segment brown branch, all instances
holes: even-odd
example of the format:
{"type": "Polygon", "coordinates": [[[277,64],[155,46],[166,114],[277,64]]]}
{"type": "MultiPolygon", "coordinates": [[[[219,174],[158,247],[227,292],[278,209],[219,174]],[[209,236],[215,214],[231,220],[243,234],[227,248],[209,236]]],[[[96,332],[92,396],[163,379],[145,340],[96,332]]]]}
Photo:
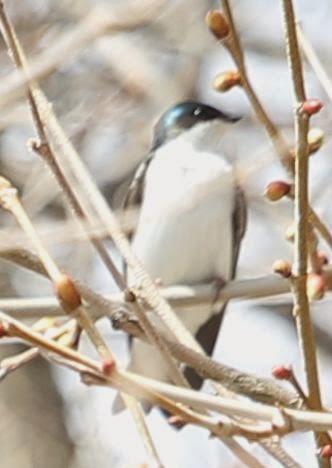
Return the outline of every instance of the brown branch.
{"type": "Polygon", "coordinates": [[[260,101],[252,85],[248,75],[241,43],[240,38],[233,17],[232,10],[230,6],[229,0],[221,0],[221,4],[228,21],[230,29],[229,36],[226,37],[225,44],[238,68],[241,75],[241,84],[251,104],[258,119],[265,128],[283,165],[287,168],[291,174],[293,170],[293,163],[289,145],[278,128],[271,119],[260,101]]]}
{"type": "Polygon", "coordinates": [[[90,382],[103,385],[111,385],[126,393],[132,394],[136,397],[151,399],[153,403],[162,406],[173,413],[178,414],[188,422],[194,422],[206,427],[218,436],[242,435],[254,440],[261,437],[265,437],[273,434],[283,434],[292,430],[298,420],[301,428],[309,420],[320,425],[332,424],[332,416],[328,414],[321,414],[318,421],[315,413],[310,412],[308,418],[304,414],[304,424],[302,413],[293,411],[289,414],[296,418],[291,427],[277,408],[239,401],[234,401],[224,398],[203,394],[193,390],[176,387],[149,379],[115,368],[109,373],[102,372],[100,364],[76,351],[61,345],[33,331],[28,327],[0,312],[1,329],[3,334],[13,337],[18,337],[31,344],[40,348],[42,353],[47,353],[47,357],[58,356],[60,364],[66,364],[90,377],[90,382]],[[223,422],[218,429],[211,418],[200,415],[182,406],[176,405],[171,401],[174,399],[182,403],[201,410],[206,407],[230,416],[238,416],[253,419],[258,415],[254,412],[259,408],[259,416],[262,421],[273,422],[274,429],[260,426],[247,428],[243,425],[237,425],[233,423],[223,422]]]}
{"type": "MultiPolygon", "coordinates": [[[[158,390],[159,386],[164,394],[166,388],[173,391],[178,388],[147,379],[143,379],[130,373],[113,368],[110,373],[102,372],[100,365],[93,360],[84,356],[76,351],[65,347],[33,331],[28,327],[0,312],[2,331],[9,336],[18,337],[40,348],[41,352],[46,352],[49,358],[64,365],[68,363],[71,368],[77,370],[87,377],[83,381],[101,385],[110,385],[125,393],[144,399],[148,398],[153,403],[161,406],[173,414],[179,415],[185,422],[200,425],[219,437],[230,437],[238,435],[254,440],[268,437],[274,434],[283,433],[288,430],[288,425],[270,425],[262,424],[255,426],[247,426],[243,424],[238,424],[226,419],[222,422],[201,414],[182,405],[175,404],[172,397],[162,395],[158,390]]],[[[186,389],[190,396],[192,403],[200,393],[186,389]]],[[[175,395],[181,395],[177,389],[175,395]]],[[[203,409],[201,404],[199,410],[203,409]]]]}
{"type": "Polygon", "coordinates": [[[324,430],[332,428],[332,415],[327,413],[286,409],[281,410],[270,406],[233,400],[201,393],[193,390],[180,388],[138,376],[134,374],[114,368],[111,373],[103,373],[99,364],[93,360],[71,349],[65,347],[33,331],[28,327],[0,312],[1,329],[3,334],[10,336],[19,337],[25,341],[40,348],[50,359],[54,359],[62,365],[67,365],[89,378],[91,383],[102,385],[111,385],[120,390],[140,398],[146,398],[170,411],[180,415],[187,422],[201,425],[219,436],[226,436],[241,435],[253,440],[272,435],[282,435],[297,430],[324,430]],[[262,422],[266,421],[273,426],[269,427],[259,425],[255,427],[235,424],[226,420],[221,423],[190,410],[178,404],[173,403],[174,400],[199,410],[208,409],[219,412],[227,416],[254,419],[258,419],[262,422]]]}
{"type": "MultiPolygon", "coordinates": [[[[297,38],[295,17],[292,0],[282,0],[288,60],[291,72],[295,99],[295,129],[296,137],[294,202],[294,214],[296,227],[294,251],[294,273],[293,282],[294,304],[293,312],[296,322],[300,346],[308,389],[308,404],[312,409],[321,410],[322,406],[317,361],[316,345],[313,328],[310,316],[310,309],[306,286],[307,284],[309,219],[308,172],[308,144],[309,114],[302,109],[306,100],[302,64],[297,38]]],[[[328,433],[316,433],[316,442],[319,447],[331,443],[328,433]]],[[[320,461],[321,466],[329,466],[329,462],[320,461]]]]}
{"type": "MultiPolygon", "coordinates": [[[[271,379],[264,379],[247,374],[217,362],[190,349],[176,341],[169,338],[169,336],[158,329],[158,334],[166,341],[170,351],[175,358],[197,369],[203,378],[209,378],[217,380],[231,390],[238,393],[246,395],[259,401],[274,403],[278,402],[283,405],[290,406],[297,405],[298,401],[295,394],[286,390],[271,379]]],[[[89,313],[94,320],[103,317],[110,317],[113,323],[128,333],[141,339],[145,339],[143,330],[135,320],[132,313],[128,309],[131,305],[125,302],[125,296],[119,294],[110,296],[110,299],[105,298],[91,291],[87,286],[75,281],[75,285],[88,303],[90,302],[89,313]]],[[[210,303],[213,292],[211,285],[206,285],[206,291],[209,292],[208,300],[210,303]]],[[[9,309],[15,307],[14,300],[7,303],[9,309]]],[[[41,272],[37,261],[35,260],[35,271],[41,272]]],[[[38,305],[38,299],[32,300],[31,307],[38,305]]],[[[0,302],[0,308],[7,305],[3,302],[0,302]]],[[[23,257],[24,261],[29,256],[25,253],[23,257]]],[[[31,256],[28,266],[32,266],[31,256]]],[[[188,288],[179,287],[180,291],[188,288]]],[[[17,252],[14,259],[18,259],[17,252]]],[[[279,279],[276,274],[274,279],[279,279]]],[[[54,301],[49,305],[54,306],[54,301]]],[[[169,288],[173,291],[177,288],[169,288]]],[[[168,293],[166,297],[170,297],[168,293]]]]}
{"type": "MultiPolygon", "coordinates": [[[[231,281],[222,288],[217,300],[222,304],[225,300],[238,299],[253,299],[262,298],[289,293],[291,289],[291,282],[277,274],[272,274],[251,279],[235,280],[231,281]]],[[[159,293],[174,307],[189,307],[211,303],[214,291],[212,283],[206,283],[193,286],[177,285],[159,288],[159,293]]],[[[56,299],[48,298],[23,299],[15,298],[9,298],[0,300],[0,305],[6,310],[12,310],[18,318],[31,318],[45,315],[63,315],[64,311],[59,307],[56,299]]],[[[106,311],[108,315],[116,315],[120,305],[125,303],[126,299],[124,293],[115,293],[104,297],[94,292],[87,285],[74,281],[81,294],[92,305],[91,316],[96,320],[102,317],[106,311]]],[[[0,258],[42,275],[47,274],[38,258],[30,251],[26,249],[0,249],[0,258]]],[[[332,266],[328,266],[323,269],[326,281],[328,290],[332,290],[332,266]]]]}
{"type": "MultiPolygon", "coordinates": [[[[127,239],[110,209],[98,190],[74,149],[65,135],[51,110],[48,101],[36,84],[30,82],[28,88],[28,96],[35,122],[41,142],[40,151],[47,148],[50,155],[47,133],[51,135],[54,141],[60,148],[61,157],[57,159],[60,154],[52,153],[53,163],[58,169],[62,167],[62,175],[66,182],[66,186],[77,193],[81,186],[80,194],[84,193],[84,199],[90,199],[97,213],[98,217],[106,223],[109,234],[123,256],[136,277],[140,295],[160,317],[179,340],[183,340],[195,349],[199,349],[197,343],[168,305],[160,296],[153,282],[149,277],[134,254],[127,239]],[[72,178],[68,184],[68,176],[71,170],[75,176],[77,184],[72,178]]],[[[10,47],[15,49],[14,55],[17,66],[27,69],[25,57],[3,8],[0,11],[4,28],[10,47]]],[[[174,373],[178,372],[174,368],[174,373]]]]}
{"type": "Polygon", "coordinates": [[[19,200],[16,188],[12,186],[7,179],[0,178],[0,203],[3,208],[11,212],[32,243],[43,265],[57,292],[59,299],[66,310],[76,318],[80,326],[84,329],[102,358],[106,360],[114,361],[112,354],[100,333],[82,305],[80,296],[74,285],[68,276],[62,274],[49,253],[44,247],[37,234],[32,223],[19,200]]]}
{"type": "MultiPolygon", "coordinates": [[[[249,78],[245,62],[244,55],[240,39],[233,17],[232,10],[230,6],[229,0],[221,0],[221,4],[225,13],[229,26],[229,35],[224,39],[224,43],[231,55],[241,75],[241,84],[248,98],[259,121],[261,122],[270,138],[276,152],[281,162],[290,174],[294,176],[294,163],[290,146],[279,129],[271,119],[258,97],[253,87],[249,78]]],[[[332,249],[332,234],[312,208],[309,208],[311,221],[313,225],[328,244],[332,249]]]]}
{"type": "MultiPolygon", "coordinates": [[[[88,197],[85,198],[86,203],[81,203],[81,198],[77,196],[74,189],[75,185],[70,178],[66,177],[68,173],[64,158],[58,160],[48,138],[48,114],[52,115],[49,104],[36,83],[29,80],[27,88],[28,100],[39,139],[32,147],[48,162],[57,178],[60,186],[70,201],[75,213],[79,219],[82,218],[92,226],[95,218],[93,210],[86,208],[90,206],[88,197]]],[[[81,305],[80,301],[71,308],[70,312],[75,314],[79,323],[87,333],[103,360],[115,365],[115,360],[106,343],[86,311],[81,305]]],[[[0,17],[7,45],[13,56],[16,66],[24,71],[27,77],[29,76],[26,59],[17,37],[2,4],[1,3],[0,17]]],[[[144,317],[143,325],[148,336],[160,350],[175,382],[181,385],[188,385],[185,379],[172,358],[162,340],[157,337],[150,331],[148,318],[144,317]]],[[[105,264],[111,272],[115,280],[121,289],[126,289],[126,282],[124,277],[115,266],[107,250],[99,239],[91,239],[92,243],[97,250],[105,264]]],[[[138,428],[143,429],[142,434],[144,442],[148,445],[151,453],[156,453],[144,419],[143,414],[132,399],[125,397],[125,401],[129,403],[129,408],[135,409],[134,414],[135,421],[139,423],[138,428]]],[[[45,266],[45,260],[41,259],[54,283],[58,286],[60,276],[60,272],[56,270],[56,265],[50,259],[46,251],[43,251],[44,258],[49,262],[45,266]]],[[[53,119],[59,136],[63,138],[64,144],[64,156],[68,154],[69,143],[55,119],[53,119]]],[[[65,293],[68,288],[66,283],[66,288],[61,288],[65,293]]],[[[41,243],[35,242],[35,245],[40,247],[41,243]]],[[[125,240],[125,235],[120,232],[125,240]]],[[[75,290],[74,283],[72,289],[75,290]]]]}

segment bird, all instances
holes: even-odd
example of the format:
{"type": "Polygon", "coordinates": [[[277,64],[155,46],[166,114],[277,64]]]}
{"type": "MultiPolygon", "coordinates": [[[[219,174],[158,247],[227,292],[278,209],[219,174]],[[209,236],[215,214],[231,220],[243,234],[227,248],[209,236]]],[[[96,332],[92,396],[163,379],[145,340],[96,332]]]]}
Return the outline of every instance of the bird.
{"type": "MultiPolygon", "coordinates": [[[[222,148],[222,137],[227,127],[239,119],[209,105],[194,101],[185,101],[174,105],[164,112],[155,126],[151,150],[135,172],[124,203],[125,209],[136,207],[139,211],[137,226],[131,240],[133,250],[145,269],[154,280],[159,280],[164,287],[179,284],[193,285],[218,279],[224,283],[234,278],[241,242],[246,229],[247,212],[245,195],[236,179],[235,169],[230,156],[225,154],[222,148]]],[[[175,310],[183,323],[197,339],[208,355],[212,355],[225,307],[218,310],[209,305],[175,310]]],[[[128,369],[141,375],[170,383],[166,364],[160,353],[149,344],[133,337],[130,341],[130,361],[128,369]]],[[[200,388],[203,380],[191,369],[186,369],[185,375],[192,388],[200,388]]],[[[123,404],[119,394],[112,407],[115,413],[123,409],[123,404]]],[[[135,286],[135,280],[128,271],[127,279],[129,286],[135,286]]],[[[145,409],[149,410],[149,405],[145,404],[145,409]]]]}

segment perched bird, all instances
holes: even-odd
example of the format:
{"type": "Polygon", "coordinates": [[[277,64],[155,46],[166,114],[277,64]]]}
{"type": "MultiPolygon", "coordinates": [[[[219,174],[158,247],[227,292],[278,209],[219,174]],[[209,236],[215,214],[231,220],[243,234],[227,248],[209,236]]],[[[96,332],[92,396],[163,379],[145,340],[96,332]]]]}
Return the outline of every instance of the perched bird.
{"type": "MultiPolygon", "coordinates": [[[[234,166],[222,150],[222,136],[226,126],[238,120],[210,106],[197,102],[183,102],[172,107],[162,115],[155,128],[153,143],[150,153],[138,168],[130,186],[125,203],[126,207],[140,206],[138,224],[132,240],[132,247],[145,268],[153,279],[160,279],[164,286],[179,284],[192,285],[216,279],[226,282],[234,277],[240,245],[246,226],[246,205],[244,195],[236,181],[234,166]]],[[[192,307],[176,311],[185,325],[197,338],[207,353],[211,356],[224,310],[215,313],[211,305],[192,307]]],[[[131,341],[131,358],[129,369],[142,375],[164,381],[170,381],[163,357],[150,345],[135,338],[131,341]]],[[[192,370],[188,369],[186,375],[190,384],[195,388],[199,388],[203,380],[192,370]]],[[[115,411],[122,409],[119,397],[113,407],[115,411]]],[[[129,275],[129,285],[135,285],[134,279],[129,275]]]]}

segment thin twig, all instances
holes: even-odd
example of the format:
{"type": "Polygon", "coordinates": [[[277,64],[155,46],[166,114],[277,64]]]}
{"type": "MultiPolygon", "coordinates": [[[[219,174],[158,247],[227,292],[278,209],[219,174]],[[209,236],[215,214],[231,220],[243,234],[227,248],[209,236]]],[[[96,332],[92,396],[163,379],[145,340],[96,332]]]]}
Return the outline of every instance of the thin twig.
{"type": "Polygon", "coordinates": [[[237,31],[233,17],[232,10],[230,6],[229,0],[221,0],[221,4],[228,21],[230,29],[230,34],[225,40],[225,44],[233,58],[241,75],[241,83],[252,106],[258,119],[265,128],[271,140],[280,159],[291,174],[293,162],[291,157],[289,144],[287,143],[279,129],[270,118],[258,97],[254,89],[248,76],[242,47],[239,35],[237,31]]]}
{"type": "MultiPolygon", "coordinates": [[[[143,298],[157,313],[179,340],[183,340],[195,349],[200,349],[197,343],[168,305],[160,296],[154,284],[142,267],[134,254],[126,237],[122,231],[115,217],[94,183],[60,126],[50,108],[51,107],[46,98],[38,87],[36,83],[28,82],[28,97],[35,124],[40,141],[36,148],[51,160],[51,167],[58,179],[66,194],[78,202],[84,193],[84,200],[90,199],[95,208],[100,219],[106,223],[111,237],[126,260],[128,267],[132,269],[138,280],[139,293],[143,298]],[[52,136],[61,149],[61,158],[52,150],[48,137],[48,131],[52,136]],[[67,179],[72,169],[71,179],[67,179]],[[73,173],[76,178],[76,183],[72,177],[73,173]],[[79,192],[78,187],[83,187],[79,192]]],[[[3,7],[0,12],[2,22],[9,48],[13,51],[14,59],[17,66],[24,69],[29,77],[25,56],[3,7]]],[[[184,380],[176,366],[165,353],[166,363],[171,367],[171,372],[178,382],[184,384],[184,380]]],[[[113,270],[115,278],[123,288],[124,284],[123,277],[117,273],[115,266],[113,270]]],[[[102,248],[103,258],[108,257],[108,264],[112,266],[112,261],[108,255],[106,249],[102,248]]],[[[78,203],[77,209],[82,210],[84,206],[91,206],[88,200],[86,204],[78,203]]],[[[101,244],[99,240],[94,242],[98,248],[101,244]]],[[[163,346],[159,349],[163,355],[163,346]]],[[[158,347],[158,340],[153,343],[158,347]]],[[[150,339],[154,339],[152,333],[150,339]]],[[[91,221],[88,215],[87,219],[91,221]]]]}
{"type": "MultiPolygon", "coordinates": [[[[300,346],[308,389],[308,403],[312,409],[321,410],[322,406],[318,371],[316,346],[312,322],[310,316],[310,307],[306,289],[308,264],[309,203],[308,186],[308,143],[309,115],[301,109],[306,99],[301,58],[297,38],[295,17],[292,0],[282,0],[285,28],[287,52],[293,82],[295,101],[295,129],[296,137],[294,201],[294,214],[296,227],[294,251],[294,273],[293,282],[294,304],[293,312],[296,322],[300,346]]],[[[316,442],[319,447],[332,442],[327,434],[316,433],[316,442]]],[[[320,461],[321,466],[329,466],[329,462],[320,461]]]]}
{"type": "Polygon", "coordinates": [[[63,346],[33,331],[28,327],[0,312],[0,317],[2,328],[8,336],[19,337],[25,341],[41,348],[41,352],[46,352],[49,358],[64,365],[68,364],[73,369],[78,370],[87,377],[84,381],[96,384],[112,386],[127,394],[131,394],[137,398],[147,399],[153,403],[161,406],[173,414],[179,415],[185,422],[200,425],[219,437],[228,437],[239,435],[254,440],[268,437],[274,434],[281,434],[289,430],[288,425],[283,423],[279,418],[278,424],[272,425],[263,423],[256,426],[251,426],[234,423],[227,419],[220,421],[175,403],[171,394],[175,390],[175,395],[180,395],[184,391],[189,392],[189,397],[193,403],[198,396],[198,403],[193,406],[198,406],[200,411],[206,411],[200,401],[199,393],[189,389],[182,389],[179,394],[179,388],[147,379],[143,379],[131,373],[114,368],[110,373],[102,372],[100,365],[93,360],[69,348],[63,346]],[[169,395],[165,396],[159,392],[158,388],[169,395]]]}
{"type": "MultiPolygon", "coordinates": [[[[80,373],[84,370],[94,378],[94,384],[111,385],[126,393],[130,393],[139,398],[146,398],[172,412],[188,417],[190,422],[199,421],[188,410],[181,406],[174,406],[171,400],[175,399],[178,402],[200,410],[209,409],[231,417],[235,416],[268,422],[275,428],[275,434],[284,434],[297,430],[301,431],[312,430],[330,430],[332,426],[332,414],[328,412],[303,411],[285,408],[281,409],[266,405],[214,396],[192,390],[177,387],[150,379],[122,370],[118,366],[110,374],[102,372],[100,364],[92,359],[59,344],[33,331],[28,327],[5,314],[0,313],[0,319],[3,331],[10,336],[18,337],[31,344],[39,347],[50,355],[59,356],[66,360],[69,364],[81,366],[76,368],[80,373]]],[[[223,423],[224,429],[217,430],[217,436],[224,435],[229,429],[231,435],[242,433],[242,429],[233,425],[223,423]]],[[[253,439],[266,435],[267,431],[257,428],[250,434],[253,439]]],[[[203,419],[203,424],[211,424],[211,419],[203,419]]],[[[245,429],[247,437],[249,429],[245,429]]],[[[65,360],[60,363],[65,365],[65,360]]]]}
{"type": "MultiPolygon", "coordinates": [[[[161,334],[167,342],[169,349],[176,359],[187,364],[196,369],[201,373],[202,377],[214,379],[224,384],[228,388],[238,393],[243,394],[260,401],[271,402],[289,406],[296,404],[297,396],[279,386],[272,379],[264,379],[258,378],[229,367],[217,362],[190,349],[176,341],[171,339],[160,330],[158,334],[161,334]]],[[[125,300],[123,295],[112,295],[113,300],[109,300],[93,292],[86,286],[76,281],[75,285],[85,299],[89,302],[91,301],[91,308],[89,312],[92,318],[97,319],[101,317],[109,317],[126,332],[140,338],[143,338],[144,332],[134,320],[133,322],[132,313],[127,314],[126,309],[130,304],[123,303],[122,309],[115,305],[125,300]],[[120,317],[124,315],[123,321],[120,317]]],[[[206,285],[206,289],[210,292],[209,301],[212,293],[211,287],[206,285]]],[[[36,264],[36,270],[40,272],[37,260],[33,260],[36,264]]],[[[32,307],[39,300],[32,300],[32,307]]],[[[15,301],[10,301],[9,306],[13,306],[15,301]]],[[[23,258],[24,260],[28,257],[25,251],[23,258]]],[[[29,266],[31,266],[31,255],[29,258],[29,266]]],[[[3,301],[0,305],[6,305],[3,301]]],[[[17,252],[15,258],[17,261],[17,252]]]]}
{"type": "MultiPolygon", "coordinates": [[[[252,299],[265,298],[289,293],[291,289],[290,281],[276,274],[272,274],[250,279],[235,280],[228,282],[221,290],[217,300],[222,304],[225,300],[238,299],[252,299]]],[[[11,311],[18,318],[37,318],[44,315],[61,316],[65,313],[60,307],[56,298],[46,297],[44,298],[4,298],[0,300],[0,308],[11,311]]],[[[160,294],[175,308],[183,308],[209,304],[213,298],[214,291],[212,283],[206,283],[193,286],[177,285],[159,288],[160,294]]],[[[114,293],[104,297],[96,293],[82,283],[75,280],[75,284],[84,298],[92,304],[91,316],[96,320],[107,314],[108,316],[116,313],[120,305],[125,303],[126,299],[124,293],[114,293]]],[[[26,249],[8,249],[2,250],[0,247],[0,258],[13,263],[36,273],[45,275],[46,273],[38,258],[30,251],[26,249]]],[[[332,266],[327,266],[324,270],[324,276],[326,280],[328,290],[332,290],[332,266]]]]}
{"type": "Polygon", "coordinates": [[[235,440],[235,438],[223,438],[223,442],[226,446],[237,458],[245,466],[251,468],[264,468],[265,466],[260,463],[253,455],[251,452],[243,448],[238,441],[235,440]]]}
{"type": "MultiPolygon", "coordinates": [[[[0,16],[2,29],[8,48],[12,55],[14,63],[18,69],[23,71],[24,75],[30,80],[27,83],[27,96],[33,119],[38,136],[38,141],[33,141],[32,146],[35,151],[49,164],[70,204],[75,214],[79,220],[84,220],[87,222],[82,224],[83,229],[86,225],[91,228],[94,223],[90,213],[84,207],[75,196],[70,184],[64,175],[62,167],[58,164],[51,145],[48,138],[46,127],[44,124],[44,117],[37,105],[38,96],[40,92],[36,83],[29,78],[30,74],[28,68],[26,59],[22,48],[8,17],[5,11],[3,1],[0,5],[0,16]]],[[[106,266],[121,289],[125,289],[126,283],[123,277],[116,267],[109,253],[102,243],[98,238],[90,238],[91,242],[98,252],[106,266]]]]}
{"type": "Polygon", "coordinates": [[[76,291],[72,289],[70,281],[67,276],[62,274],[50,254],[44,247],[37,234],[32,223],[19,200],[16,189],[11,185],[7,179],[0,178],[0,203],[2,207],[11,212],[29,238],[45,269],[54,286],[60,292],[59,297],[62,301],[64,307],[70,311],[77,320],[79,324],[86,332],[102,358],[102,359],[109,360],[114,362],[114,358],[106,343],[93,322],[81,304],[81,301],[76,291]],[[67,304],[68,289],[70,289],[69,294],[75,297],[74,305],[67,304]],[[62,295],[63,290],[67,296],[62,295]]]}
{"type": "MultiPolygon", "coordinates": [[[[230,6],[229,0],[221,0],[221,4],[226,15],[230,29],[230,35],[226,37],[224,42],[238,68],[241,75],[241,84],[248,98],[259,121],[261,122],[270,138],[276,152],[281,162],[290,174],[294,176],[294,161],[292,155],[290,146],[277,126],[270,117],[258,97],[252,85],[248,75],[241,43],[240,38],[233,17],[232,10],[230,6]]],[[[332,234],[312,208],[309,207],[311,222],[332,249],[332,234]]]]}
{"type": "Polygon", "coordinates": [[[298,22],[297,27],[297,35],[300,46],[312,68],[316,74],[321,84],[329,98],[332,102],[332,84],[331,80],[326,71],[322,63],[309,40],[302,27],[298,22]]]}
{"type": "MultiPolygon", "coordinates": [[[[90,204],[80,204],[80,198],[76,196],[71,184],[65,175],[66,167],[63,160],[59,164],[48,137],[47,115],[51,115],[50,106],[36,82],[29,80],[27,88],[28,100],[39,140],[35,145],[35,149],[47,159],[58,179],[60,185],[70,200],[76,214],[80,218],[84,218],[93,226],[94,215],[84,209],[90,204]],[[47,104],[42,107],[41,103],[47,104]]],[[[78,322],[86,332],[104,361],[115,365],[115,359],[100,333],[82,305],[79,296],[77,303],[69,308],[71,313],[75,313],[78,322]]],[[[3,31],[9,50],[12,54],[16,66],[24,71],[28,78],[29,75],[26,58],[15,32],[6,13],[3,2],[0,5],[0,18],[3,31]]],[[[41,243],[34,232],[33,226],[27,222],[30,233],[30,237],[43,255],[41,259],[46,270],[56,286],[60,285],[61,274],[45,249],[43,249],[41,243]]],[[[139,422],[138,429],[143,429],[142,435],[144,443],[148,445],[151,455],[156,452],[142,413],[137,404],[130,396],[124,399],[129,403],[129,409],[134,409],[134,421],[139,422]]],[[[127,285],[124,277],[119,273],[108,252],[99,239],[92,239],[93,244],[112,273],[120,288],[124,289],[127,285]]],[[[166,354],[166,363],[170,367],[171,373],[177,383],[185,384],[186,382],[170,355],[166,354]]],[[[73,283],[70,287],[77,296],[78,293],[73,283]]],[[[61,288],[65,293],[69,282],[67,280],[66,288],[61,288]]],[[[57,125],[60,136],[63,130],[57,125]]],[[[61,297],[64,307],[67,302],[61,297]]],[[[69,155],[65,144],[65,154],[69,155]]],[[[160,349],[163,355],[165,346],[160,349]]],[[[120,230],[121,234],[126,241],[125,236],[120,230]]],[[[63,133],[63,140],[67,140],[63,133]]],[[[158,346],[158,340],[155,345],[158,346]]]]}

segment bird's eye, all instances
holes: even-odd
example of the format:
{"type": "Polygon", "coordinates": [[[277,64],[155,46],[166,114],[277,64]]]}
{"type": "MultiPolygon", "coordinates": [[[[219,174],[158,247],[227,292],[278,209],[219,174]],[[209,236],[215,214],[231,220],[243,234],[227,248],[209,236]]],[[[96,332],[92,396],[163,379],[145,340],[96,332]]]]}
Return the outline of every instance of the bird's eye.
{"type": "Polygon", "coordinates": [[[197,116],[201,113],[201,108],[196,108],[194,111],[194,115],[197,116]]]}

